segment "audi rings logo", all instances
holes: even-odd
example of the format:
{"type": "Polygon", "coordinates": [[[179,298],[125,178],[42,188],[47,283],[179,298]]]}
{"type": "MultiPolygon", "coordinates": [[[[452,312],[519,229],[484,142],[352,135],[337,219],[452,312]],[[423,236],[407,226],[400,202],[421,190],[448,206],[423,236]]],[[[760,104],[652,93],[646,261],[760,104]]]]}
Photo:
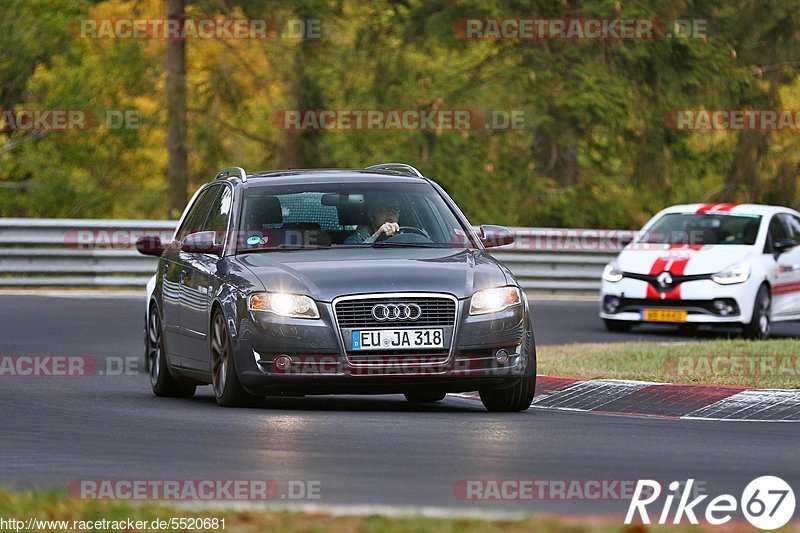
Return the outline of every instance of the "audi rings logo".
{"type": "Polygon", "coordinates": [[[372,317],[378,321],[413,321],[417,320],[421,317],[422,311],[419,305],[411,303],[409,304],[379,304],[372,307],[372,317]]]}

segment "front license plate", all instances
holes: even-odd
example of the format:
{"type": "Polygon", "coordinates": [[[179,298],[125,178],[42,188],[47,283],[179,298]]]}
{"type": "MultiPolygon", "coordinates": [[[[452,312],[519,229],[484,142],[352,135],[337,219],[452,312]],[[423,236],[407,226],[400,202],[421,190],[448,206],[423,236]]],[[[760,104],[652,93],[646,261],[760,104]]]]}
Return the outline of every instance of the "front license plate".
{"type": "Polygon", "coordinates": [[[351,350],[380,350],[434,348],[444,348],[444,337],[442,328],[435,328],[431,329],[409,329],[393,330],[387,329],[353,330],[351,350]]]}
{"type": "Polygon", "coordinates": [[[687,314],[687,310],[643,309],[643,321],[650,322],[686,322],[687,314]]]}

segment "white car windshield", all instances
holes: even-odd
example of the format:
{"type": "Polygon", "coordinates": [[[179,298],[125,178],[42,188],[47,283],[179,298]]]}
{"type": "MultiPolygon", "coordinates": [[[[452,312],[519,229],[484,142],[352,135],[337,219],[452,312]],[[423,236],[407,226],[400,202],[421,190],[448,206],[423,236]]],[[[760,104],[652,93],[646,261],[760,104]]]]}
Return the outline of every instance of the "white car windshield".
{"type": "Polygon", "coordinates": [[[751,245],[755,244],[762,216],[756,215],[706,214],[686,213],[670,213],[664,215],[648,228],[637,242],[659,244],[719,245],[730,244],[751,245]]]}

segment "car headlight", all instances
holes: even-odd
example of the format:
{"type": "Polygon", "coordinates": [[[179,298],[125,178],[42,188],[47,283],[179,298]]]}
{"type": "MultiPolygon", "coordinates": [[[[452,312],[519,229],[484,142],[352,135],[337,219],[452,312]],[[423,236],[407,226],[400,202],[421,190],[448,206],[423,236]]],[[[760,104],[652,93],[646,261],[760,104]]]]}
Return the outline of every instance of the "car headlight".
{"type": "Polygon", "coordinates": [[[728,285],[742,283],[749,279],[750,271],[750,266],[735,266],[717,273],[713,275],[711,279],[715,282],[722,285],[728,285]]]}
{"type": "Polygon", "coordinates": [[[308,296],[285,293],[259,293],[250,295],[248,302],[248,308],[252,311],[266,312],[285,317],[302,318],[310,318],[314,319],[319,318],[319,313],[315,302],[308,296]]]}
{"type": "Polygon", "coordinates": [[[471,299],[469,315],[477,315],[497,312],[518,304],[522,302],[519,288],[515,287],[498,287],[500,288],[485,289],[477,291],[472,295],[471,299]]]}
{"type": "Polygon", "coordinates": [[[602,277],[605,281],[614,283],[619,282],[623,277],[623,271],[618,270],[616,266],[612,264],[607,264],[603,272],[602,277]]]}

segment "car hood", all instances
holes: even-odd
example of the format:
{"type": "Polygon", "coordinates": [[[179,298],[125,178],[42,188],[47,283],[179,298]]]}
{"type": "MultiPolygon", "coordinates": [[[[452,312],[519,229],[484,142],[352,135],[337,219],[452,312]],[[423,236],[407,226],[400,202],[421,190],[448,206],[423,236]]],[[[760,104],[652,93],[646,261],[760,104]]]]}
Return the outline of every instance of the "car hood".
{"type": "Polygon", "coordinates": [[[754,247],[749,245],[707,245],[700,247],[696,246],[654,245],[633,244],[628,246],[619,255],[617,261],[619,269],[625,272],[641,274],[650,274],[652,269],[657,269],[659,274],[663,269],[673,271],[681,267],[683,275],[695,275],[716,273],[742,260],[754,251],[754,247]]]}
{"type": "Polygon", "coordinates": [[[482,250],[461,250],[430,248],[404,248],[392,249],[368,247],[364,249],[354,248],[311,250],[275,251],[239,255],[236,259],[257,277],[268,291],[284,291],[309,295],[318,300],[328,302],[341,295],[379,292],[404,292],[411,291],[448,293],[460,298],[468,297],[477,289],[508,285],[507,270],[482,250]]]}

